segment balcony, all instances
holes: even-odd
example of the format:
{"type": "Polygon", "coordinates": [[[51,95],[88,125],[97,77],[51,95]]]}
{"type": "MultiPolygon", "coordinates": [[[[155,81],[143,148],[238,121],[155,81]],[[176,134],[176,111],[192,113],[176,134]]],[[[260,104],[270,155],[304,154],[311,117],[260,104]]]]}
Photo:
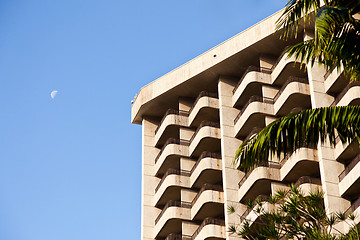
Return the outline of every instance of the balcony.
{"type": "Polygon", "coordinates": [[[167,139],[172,138],[179,138],[179,129],[181,126],[186,127],[188,124],[188,119],[189,113],[186,111],[182,111],[170,109],[168,109],[162,119],[155,131],[155,140],[156,146],[160,146],[164,144],[167,139]]]}
{"type": "Polygon", "coordinates": [[[260,96],[262,93],[262,84],[271,84],[271,70],[266,68],[262,68],[253,66],[249,66],[246,70],[242,77],[235,88],[233,90],[233,107],[244,105],[248,99],[252,96],[260,96]]]}
{"type": "Polygon", "coordinates": [[[207,239],[209,240],[214,239],[212,240],[226,239],[226,234],[225,221],[221,219],[211,218],[206,218],[194,233],[191,238],[191,240],[203,240],[207,239]]]}
{"type": "Polygon", "coordinates": [[[360,82],[358,81],[356,82],[352,82],[347,85],[343,90],[335,99],[331,106],[339,106],[356,105],[360,105],[360,82]]]}
{"type": "Polygon", "coordinates": [[[274,115],[273,108],[273,99],[269,98],[266,98],[258,96],[252,96],[248,101],[242,108],[237,116],[234,120],[235,137],[245,138],[250,131],[255,127],[259,127],[263,128],[265,125],[265,115],[274,115]]]}
{"type": "Polygon", "coordinates": [[[307,73],[302,69],[306,69],[306,67],[300,65],[302,64],[298,62],[294,56],[290,57],[289,56],[286,52],[286,48],[280,57],[279,57],[277,62],[274,65],[271,70],[272,72],[271,76],[272,78],[272,84],[275,85],[283,85],[288,78],[292,76],[295,77],[303,78],[307,77],[307,73]]]}
{"type": "Polygon", "coordinates": [[[309,176],[302,176],[296,181],[295,186],[300,188],[304,194],[309,194],[307,193],[313,192],[318,190],[321,191],[322,189],[321,180],[320,178],[316,178],[309,176]]]}
{"type": "Polygon", "coordinates": [[[239,188],[238,193],[239,197],[239,201],[243,203],[249,200],[255,199],[258,195],[271,195],[271,181],[280,181],[280,165],[278,162],[274,162],[268,161],[270,162],[263,162],[257,167],[246,173],[239,183],[239,188]]]}
{"type": "Polygon", "coordinates": [[[360,161],[360,154],[359,154],[354,158],[352,160],[339,175],[339,189],[341,196],[347,199],[352,199],[359,195],[360,183],[360,178],[359,174],[360,170],[360,164],[358,164],[360,161]]]}
{"type": "Polygon", "coordinates": [[[303,176],[319,176],[320,173],[319,166],[318,154],[316,149],[306,148],[298,148],[295,152],[291,154],[287,154],[284,158],[280,163],[281,167],[280,171],[281,181],[294,182],[298,179],[303,176]]]}
{"type": "MultiPolygon", "coordinates": [[[[260,201],[261,203],[261,209],[259,209],[260,205],[259,207],[257,204],[252,208],[248,208],[240,217],[240,219],[245,221],[245,219],[249,222],[250,228],[254,223],[258,223],[260,219],[259,218],[259,210],[268,212],[272,211],[274,209],[273,205],[265,201],[269,198],[269,195],[260,195],[255,198],[254,202],[256,202],[256,203],[260,201]]],[[[244,223],[243,221],[242,224],[244,223]]]]}
{"type": "Polygon", "coordinates": [[[286,115],[290,113],[291,109],[298,108],[306,109],[307,108],[311,108],[310,92],[309,89],[308,80],[305,78],[289,77],[282,87],[275,96],[273,100],[274,102],[274,113],[281,116],[286,115]]]}
{"type": "Polygon", "coordinates": [[[180,157],[188,157],[189,155],[189,148],[190,142],[185,140],[171,138],[166,141],[164,145],[158,154],[155,159],[155,176],[163,175],[167,169],[172,168],[179,169],[180,167],[180,157]]]}
{"type": "Polygon", "coordinates": [[[171,200],[167,202],[158,216],[155,220],[154,238],[164,238],[170,234],[176,232],[181,232],[182,228],[182,220],[190,220],[190,214],[191,204],[187,202],[183,202],[171,200]]]}
{"type": "MultiPolygon", "coordinates": [[[[358,197],[353,201],[352,201],[351,205],[346,211],[347,214],[352,213],[356,216],[359,216],[360,212],[360,197],[358,197]]],[[[355,222],[357,225],[360,221],[359,218],[356,218],[355,222]]]]}
{"type": "Polygon", "coordinates": [[[223,187],[220,185],[204,184],[192,201],[191,218],[193,220],[202,220],[208,217],[216,217],[224,215],[224,205],[223,187]]]}
{"type": "Polygon", "coordinates": [[[220,152],[221,148],[220,141],[220,125],[217,123],[212,122],[208,121],[202,121],[201,123],[193,135],[190,140],[189,151],[191,157],[196,157],[200,156],[201,153],[208,150],[211,150],[215,152],[220,152]]]}
{"type": "Polygon", "coordinates": [[[172,233],[168,235],[165,239],[166,240],[183,240],[182,235],[177,233],[172,233]]]}
{"type": "Polygon", "coordinates": [[[204,184],[206,183],[217,184],[222,182],[222,170],[221,155],[216,153],[208,152],[203,152],[200,156],[195,164],[192,168],[190,172],[191,173],[190,182],[192,188],[199,188],[204,184]]]}
{"type": "Polygon", "coordinates": [[[325,81],[324,79],[325,92],[331,95],[341,92],[341,91],[349,82],[349,80],[345,75],[342,68],[339,71],[336,69],[332,71],[328,71],[324,76],[325,81]]]}
{"type": "Polygon", "coordinates": [[[219,105],[218,94],[216,93],[211,93],[206,91],[202,91],[198,96],[189,112],[189,125],[190,127],[199,126],[199,125],[202,120],[202,119],[206,119],[209,121],[215,122],[219,122],[219,105]]]}
{"type": "Polygon", "coordinates": [[[343,144],[341,141],[339,136],[337,136],[335,140],[335,144],[334,155],[336,160],[346,165],[350,161],[360,152],[360,147],[357,141],[355,140],[349,143],[348,142],[343,144]]]}
{"type": "MultiPolygon", "coordinates": [[[[259,214],[265,212],[270,212],[274,210],[274,205],[266,201],[269,199],[269,195],[259,195],[252,201],[256,203],[261,202],[261,203],[260,207],[257,203],[253,208],[248,208],[240,217],[241,220],[247,220],[251,228],[254,223],[261,223],[259,214]]],[[[295,186],[300,187],[301,189],[305,194],[317,190],[321,190],[321,181],[319,178],[315,178],[307,176],[304,176],[299,178],[295,184],[295,186]]]]}
{"type": "Polygon", "coordinates": [[[182,170],[176,169],[168,169],[160,181],[155,189],[155,196],[154,198],[157,206],[165,204],[167,201],[172,200],[180,200],[181,197],[180,192],[181,187],[189,187],[189,181],[190,173],[191,172],[182,170]]]}
{"type": "Polygon", "coordinates": [[[248,99],[252,96],[261,95],[262,90],[261,88],[262,84],[283,85],[288,78],[292,76],[294,77],[307,78],[307,73],[301,69],[301,64],[295,61],[295,58],[293,57],[288,58],[288,54],[286,52],[285,54],[286,48],[271,69],[267,68],[262,68],[254,66],[249,66],[246,70],[242,77],[239,81],[237,85],[233,90],[233,107],[244,105],[247,99],[248,99]]]}

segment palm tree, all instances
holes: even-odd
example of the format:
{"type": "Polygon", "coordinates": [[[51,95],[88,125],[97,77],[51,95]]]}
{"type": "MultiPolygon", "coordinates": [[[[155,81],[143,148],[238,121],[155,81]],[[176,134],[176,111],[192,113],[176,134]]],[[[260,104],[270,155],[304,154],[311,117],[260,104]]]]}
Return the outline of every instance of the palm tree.
{"type": "Polygon", "coordinates": [[[354,17],[360,10],[360,0],[324,0],[324,5],[322,8],[319,0],[289,0],[289,1],[282,15],[277,23],[277,29],[283,29],[282,39],[286,39],[291,36],[297,34],[300,23],[304,21],[305,29],[309,24],[313,24],[310,20],[312,10],[315,15],[315,34],[314,39],[307,40],[293,46],[287,51],[290,56],[294,55],[303,62],[314,64],[317,61],[325,66],[328,70],[332,70],[336,67],[342,66],[345,72],[349,75],[352,80],[356,80],[360,74],[360,21],[354,17]]]}
{"type": "MultiPolygon", "coordinates": [[[[312,65],[316,62],[323,65],[330,71],[342,67],[353,82],[360,79],[360,22],[354,16],[360,12],[360,0],[324,0],[324,5],[320,5],[321,0],[289,0],[283,13],[279,19],[277,29],[283,29],[282,38],[286,39],[296,34],[302,21],[305,27],[311,24],[315,24],[315,35],[313,39],[301,42],[291,47],[287,50],[289,57],[294,56],[303,63],[308,63],[312,65]],[[314,21],[311,14],[315,14],[314,21]]],[[[337,135],[343,143],[357,140],[360,144],[360,106],[347,106],[345,107],[330,107],[315,109],[310,109],[290,114],[275,121],[264,128],[255,136],[241,144],[235,155],[234,163],[239,170],[247,171],[262,162],[268,161],[269,157],[275,156],[279,157],[283,154],[290,153],[302,146],[317,146],[319,140],[324,142],[328,137],[332,146],[336,143],[335,139],[337,135]]]]}
{"type": "MultiPolygon", "coordinates": [[[[251,240],[256,239],[260,240],[265,239],[323,239],[342,240],[359,239],[359,225],[355,225],[355,217],[352,213],[342,212],[327,215],[324,205],[323,192],[316,190],[306,194],[299,188],[292,184],[288,190],[280,190],[264,199],[254,201],[247,204],[249,212],[253,212],[257,216],[257,220],[253,222],[245,217],[239,216],[241,224],[237,226],[230,226],[228,230],[229,232],[242,238],[251,240]],[[350,229],[347,234],[341,232],[334,226],[341,222],[348,224],[350,229]]],[[[232,214],[236,213],[235,207],[229,207],[228,211],[232,214]]]]}

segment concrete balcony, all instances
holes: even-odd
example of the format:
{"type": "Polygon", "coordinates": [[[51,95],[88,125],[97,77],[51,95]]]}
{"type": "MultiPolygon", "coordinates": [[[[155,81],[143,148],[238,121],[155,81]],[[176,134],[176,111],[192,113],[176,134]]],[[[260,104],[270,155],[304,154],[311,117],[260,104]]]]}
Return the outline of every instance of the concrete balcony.
{"type": "Polygon", "coordinates": [[[253,208],[248,208],[240,217],[241,221],[242,219],[244,221],[240,224],[243,225],[246,219],[247,222],[248,221],[250,227],[259,222],[260,218],[260,214],[264,212],[269,212],[273,210],[274,210],[274,206],[266,201],[269,197],[269,195],[258,195],[260,196],[256,197],[254,201],[256,202],[260,201],[261,202],[261,206],[260,207],[257,203],[253,208]]]}
{"type": "MultiPolygon", "coordinates": [[[[257,204],[252,208],[247,209],[240,217],[241,220],[247,220],[251,228],[254,223],[261,223],[260,218],[260,214],[264,212],[270,212],[274,210],[275,206],[266,201],[269,199],[269,195],[259,195],[252,201],[256,203],[261,202],[260,206],[257,204]]],[[[295,186],[299,187],[305,194],[316,191],[317,190],[321,190],[321,181],[319,178],[315,178],[307,176],[304,176],[299,178],[295,184],[295,186]]]]}
{"type": "Polygon", "coordinates": [[[349,82],[349,80],[345,75],[343,71],[343,67],[339,70],[336,69],[330,72],[329,70],[324,76],[325,81],[324,79],[325,92],[328,94],[333,95],[338,93],[342,91],[344,88],[349,82]]]}
{"type": "Polygon", "coordinates": [[[171,201],[167,202],[158,216],[155,220],[154,239],[160,238],[164,238],[170,234],[176,232],[181,232],[182,228],[182,220],[189,220],[190,218],[191,204],[186,202],[175,201],[171,200],[171,201]]]}
{"type": "Polygon", "coordinates": [[[187,189],[190,185],[190,172],[176,169],[168,169],[160,181],[155,189],[155,197],[154,195],[155,202],[155,206],[163,205],[170,200],[180,200],[181,197],[180,192],[181,187],[187,187],[187,189]]]}
{"type": "Polygon", "coordinates": [[[340,173],[339,178],[339,191],[341,196],[347,199],[354,199],[358,197],[359,197],[360,182],[360,178],[359,174],[360,170],[360,154],[359,154],[354,158],[353,158],[351,162],[345,167],[344,171],[340,173]]]}
{"type": "Polygon", "coordinates": [[[335,140],[334,155],[334,157],[337,161],[342,163],[346,165],[360,152],[360,147],[357,141],[355,140],[354,140],[351,142],[342,143],[339,136],[337,136],[335,140]]]}
{"type": "Polygon", "coordinates": [[[244,138],[247,133],[254,127],[265,127],[265,115],[285,115],[291,112],[292,109],[297,108],[305,109],[311,107],[310,93],[306,78],[289,77],[282,87],[274,97],[275,98],[266,98],[258,96],[252,96],[242,108],[234,121],[236,137],[244,138]]]}
{"type": "Polygon", "coordinates": [[[201,91],[194,103],[193,107],[189,110],[189,118],[188,122],[190,127],[197,126],[199,126],[200,122],[204,119],[206,119],[209,121],[215,122],[219,122],[219,102],[217,93],[212,93],[205,91],[201,91]]]}
{"type": "Polygon", "coordinates": [[[290,182],[294,182],[298,179],[303,176],[319,176],[320,172],[319,167],[319,163],[317,150],[309,148],[298,148],[294,153],[286,155],[284,159],[280,163],[281,167],[280,172],[281,181],[290,182]]]}
{"type": "Polygon", "coordinates": [[[202,121],[190,140],[189,151],[190,156],[193,157],[198,157],[203,152],[209,150],[216,152],[220,152],[221,148],[220,141],[221,137],[220,128],[219,124],[217,123],[206,121],[202,121]]]}
{"type": "Polygon", "coordinates": [[[216,153],[207,152],[203,152],[200,156],[190,172],[191,173],[190,182],[191,188],[200,188],[203,184],[207,183],[214,184],[218,184],[222,182],[222,170],[221,155],[216,153]]]}
{"type": "MultiPolygon", "coordinates": [[[[360,197],[356,198],[353,202],[352,200],[351,205],[346,211],[346,213],[353,213],[355,216],[359,216],[360,212],[360,197]]],[[[358,224],[360,221],[359,217],[357,217],[355,220],[355,224],[358,224]]]]}
{"type": "Polygon", "coordinates": [[[275,96],[273,100],[274,102],[274,113],[281,116],[286,115],[290,113],[292,109],[297,108],[303,108],[301,109],[311,108],[310,92],[309,89],[308,80],[305,78],[289,77],[288,79],[279,91],[275,96]]]}
{"type": "Polygon", "coordinates": [[[262,128],[260,127],[254,127],[250,132],[245,138],[243,141],[244,142],[248,140],[254,136],[262,130],[262,128]]]}
{"type": "Polygon", "coordinates": [[[165,239],[166,240],[183,240],[182,234],[176,233],[172,233],[168,235],[165,239]]]}
{"type": "Polygon", "coordinates": [[[189,113],[186,111],[172,110],[174,109],[168,109],[157,128],[155,131],[155,146],[160,146],[164,144],[166,140],[170,138],[174,138],[178,139],[179,137],[179,129],[182,125],[182,127],[186,127],[188,124],[188,119],[189,113]]]}
{"type": "Polygon", "coordinates": [[[258,195],[271,195],[271,181],[280,181],[280,164],[277,162],[265,162],[260,165],[252,170],[246,173],[239,183],[239,189],[238,191],[239,201],[243,203],[249,200],[255,199],[258,195]]]}
{"type": "Polygon", "coordinates": [[[288,78],[292,76],[295,77],[306,77],[307,75],[305,71],[301,70],[301,64],[296,62],[294,57],[288,58],[288,54],[284,51],[278,59],[271,69],[267,68],[262,68],[254,66],[249,66],[246,70],[242,77],[233,91],[233,97],[232,101],[234,107],[240,106],[245,104],[246,100],[255,95],[261,95],[262,91],[261,86],[264,84],[283,85],[288,78]]]}
{"type": "Polygon", "coordinates": [[[358,81],[356,82],[352,82],[347,85],[340,94],[339,94],[331,105],[332,106],[341,106],[356,105],[360,105],[360,82],[358,81]]]}
{"type": "Polygon", "coordinates": [[[154,175],[157,176],[163,175],[166,171],[166,170],[170,168],[179,169],[180,167],[180,157],[188,157],[189,155],[189,145],[190,145],[189,141],[171,138],[167,140],[155,159],[155,171],[154,175]]]}
{"type": "Polygon", "coordinates": [[[204,184],[198,193],[194,198],[192,202],[191,217],[192,220],[203,220],[207,217],[216,217],[224,215],[224,202],[223,189],[221,185],[204,184]]]}
{"type": "Polygon", "coordinates": [[[321,179],[308,176],[302,176],[296,181],[295,186],[299,187],[305,195],[311,193],[309,192],[322,191],[321,179]]]}
{"type": "Polygon", "coordinates": [[[233,91],[233,98],[232,96],[233,107],[244,105],[248,99],[252,96],[260,96],[262,93],[262,84],[271,84],[271,70],[257,67],[253,66],[249,66],[236,86],[233,91]]]}
{"type": "Polygon", "coordinates": [[[251,130],[257,127],[261,127],[261,128],[265,126],[265,115],[274,115],[273,99],[265,98],[258,96],[252,96],[248,101],[242,108],[237,116],[234,121],[234,127],[235,137],[245,138],[251,130]]]}
{"type": "Polygon", "coordinates": [[[306,69],[304,65],[303,68],[300,63],[296,61],[295,56],[289,57],[288,58],[288,54],[284,51],[283,53],[278,59],[277,63],[275,63],[271,70],[272,72],[271,77],[272,79],[271,84],[276,85],[283,85],[288,78],[292,76],[297,77],[303,78],[307,76],[307,72],[302,69],[306,69]]]}
{"type": "Polygon", "coordinates": [[[226,239],[226,232],[225,221],[220,219],[212,218],[206,218],[194,233],[191,238],[191,240],[217,240],[226,239]]]}

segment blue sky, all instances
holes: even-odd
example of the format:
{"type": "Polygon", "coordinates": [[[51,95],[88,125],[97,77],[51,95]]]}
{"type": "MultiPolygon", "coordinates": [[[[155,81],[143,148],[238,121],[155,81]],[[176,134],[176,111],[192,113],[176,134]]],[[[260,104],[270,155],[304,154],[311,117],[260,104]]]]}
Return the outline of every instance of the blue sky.
{"type": "Polygon", "coordinates": [[[252,25],[282,8],[287,0],[185,0],[181,1],[165,0],[101,0],[0,0],[0,209],[0,240],[98,240],[140,239],[141,141],[141,127],[130,123],[130,102],[141,87],[252,25]],[[53,90],[58,90],[57,96],[52,100],[49,93],[53,90]]]}

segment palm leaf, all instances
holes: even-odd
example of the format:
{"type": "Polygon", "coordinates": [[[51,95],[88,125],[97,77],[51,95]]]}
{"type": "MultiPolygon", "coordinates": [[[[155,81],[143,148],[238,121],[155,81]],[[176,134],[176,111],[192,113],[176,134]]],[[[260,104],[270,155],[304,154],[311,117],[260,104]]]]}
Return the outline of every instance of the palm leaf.
{"type": "Polygon", "coordinates": [[[350,142],[355,139],[360,143],[360,106],[345,106],[343,107],[330,107],[314,109],[310,109],[295,113],[290,114],[279,119],[273,122],[264,128],[255,136],[249,140],[242,143],[236,153],[234,163],[237,168],[244,171],[248,171],[259,164],[267,161],[273,156],[279,158],[284,154],[291,153],[297,149],[304,146],[308,146],[316,147],[319,141],[324,142],[327,138],[333,147],[336,143],[336,138],[339,137],[342,143],[350,142]]]}
{"type": "Polygon", "coordinates": [[[282,29],[282,38],[287,39],[293,36],[297,37],[299,26],[302,24],[312,30],[315,26],[315,35],[314,39],[300,43],[287,50],[290,56],[295,55],[297,59],[304,63],[311,63],[311,66],[316,62],[325,66],[327,70],[331,71],[342,66],[345,72],[349,76],[351,80],[359,80],[360,72],[360,21],[354,18],[354,14],[360,12],[360,1],[344,0],[326,0],[322,7],[319,0],[290,0],[287,4],[282,15],[277,21],[276,30],[282,29]],[[309,20],[314,16],[315,24],[313,28],[306,25],[313,22],[309,20]]]}

